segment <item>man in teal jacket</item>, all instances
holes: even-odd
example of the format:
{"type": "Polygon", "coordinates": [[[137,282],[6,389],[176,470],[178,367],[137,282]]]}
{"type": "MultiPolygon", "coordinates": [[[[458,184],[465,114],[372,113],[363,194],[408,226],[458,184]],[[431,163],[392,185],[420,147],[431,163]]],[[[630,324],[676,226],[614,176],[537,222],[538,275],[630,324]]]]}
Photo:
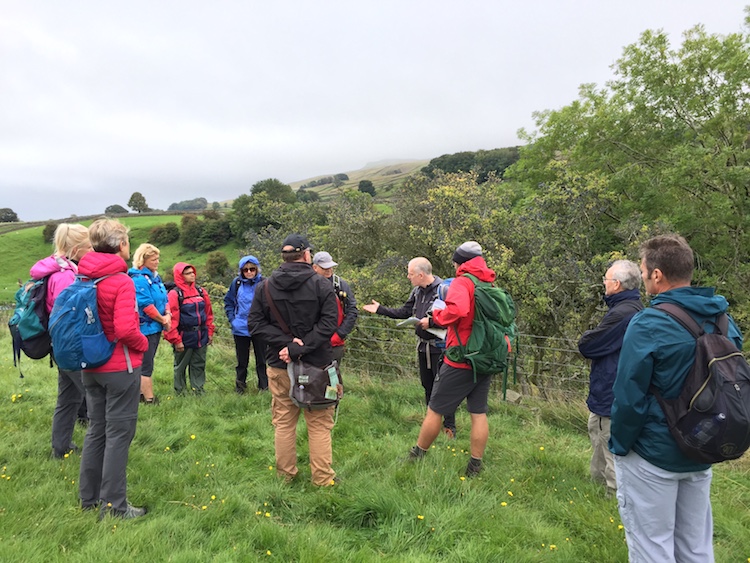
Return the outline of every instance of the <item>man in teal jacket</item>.
{"type": "MultiPolygon", "coordinates": [[[[695,340],[689,332],[663,311],[650,307],[634,315],[625,334],[614,386],[614,403],[612,407],[610,449],[614,455],[619,509],[626,532],[630,561],[713,561],[713,527],[710,500],[711,466],[693,461],[683,454],[670,434],[664,414],[649,388],[652,384],[666,398],[676,398],[694,362],[695,340]]],[[[690,287],[694,264],[693,252],[683,237],[674,234],[655,237],[640,245],[641,271],[647,293],[652,296],[651,305],[674,303],[686,310],[707,332],[714,332],[714,319],[727,310],[727,300],[708,287],[690,287]]],[[[743,337],[731,317],[728,337],[741,349],[743,337]]]]}

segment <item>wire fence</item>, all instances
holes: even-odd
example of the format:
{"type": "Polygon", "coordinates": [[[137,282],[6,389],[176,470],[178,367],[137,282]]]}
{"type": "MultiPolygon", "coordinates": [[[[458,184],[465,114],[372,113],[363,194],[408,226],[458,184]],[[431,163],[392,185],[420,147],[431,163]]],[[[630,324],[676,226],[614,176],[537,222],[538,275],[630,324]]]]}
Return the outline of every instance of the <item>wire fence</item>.
{"type": "MultiPolygon", "coordinates": [[[[505,396],[508,389],[529,397],[534,397],[544,401],[582,403],[587,396],[589,367],[587,361],[578,353],[576,340],[523,334],[519,334],[513,344],[513,352],[509,358],[507,371],[494,379],[494,388],[505,396]]],[[[382,378],[411,376],[418,377],[417,357],[416,352],[417,340],[412,329],[395,328],[396,320],[374,317],[360,316],[357,325],[347,339],[347,348],[344,367],[374,377],[382,378]]]]}

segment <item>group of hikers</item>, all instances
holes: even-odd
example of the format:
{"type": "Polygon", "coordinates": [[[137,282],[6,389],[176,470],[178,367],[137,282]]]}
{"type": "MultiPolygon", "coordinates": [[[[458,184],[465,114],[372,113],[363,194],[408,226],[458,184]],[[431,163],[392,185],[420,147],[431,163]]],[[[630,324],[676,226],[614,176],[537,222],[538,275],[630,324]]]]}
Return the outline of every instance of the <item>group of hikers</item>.
{"type": "MultiPolygon", "coordinates": [[[[592,447],[591,478],[602,483],[605,496],[616,496],[632,561],[713,561],[713,528],[710,502],[711,464],[697,462],[685,455],[672,436],[657,395],[676,396],[694,363],[696,340],[675,317],[658,309],[662,302],[679,306],[709,334],[715,331],[728,303],[711,288],[691,287],[694,254],[683,237],[672,233],[647,240],[640,247],[640,264],[621,259],[611,264],[603,278],[604,298],[609,310],[599,325],[581,335],[579,352],[591,361],[588,429],[592,447]],[[653,306],[644,308],[640,291],[642,281],[653,306]]],[[[104,333],[115,345],[111,358],[98,368],[58,372],[58,396],[52,423],[52,456],[60,457],[77,448],[70,440],[84,399],[88,426],[81,457],[79,491],[82,510],[98,510],[101,519],[108,515],[129,519],[143,516],[147,509],[131,506],[126,496],[126,469],[129,447],[135,433],[139,404],[158,405],[152,382],[155,355],[162,337],[173,346],[174,391],[204,393],[206,350],[214,335],[214,315],[209,294],[196,284],[196,268],[181,261],[173,267],[173,284],[164,284],[158,273],[159,249],[144,243],[133,253],[131,269],[128,228],[114,219],[99,219],[90,226],[60,224],[55,234],[53,255],[32,266],[32,278],[48,277],[46,307],[52,311],[57,295],[79,275],[98,280],[97,303],[104,333]]],[[[312,484],[323,487],[336,485],[331,439],[336,402],[344,392],[340,371],[346,340],[358,318],[358,306],[351,286],[333,272],[337,264],[328,252],[314,252],[305,236],[293,232],[279,247],[282,263],[269,277],[263,276],[258,258],[244,255],[223,301],[236,348],[235,391],[246,394],[252,348],[259,392],[270,392],[277,475],[289,482],[297,477],[296,427],[301,412],[306,419],[312,484]],[[298,363],[327,371],[331,377],[324,392],[334,403],[317,409],[295,401],[291,366],[298,363]]],[[[412,321],[418,341],[418,364],[427,410],[413,447],[404,455],[407,462],[420,462],[441,432],[453,440],[457,434],[455,412],[464,399],[470,416],[470,457],[464,474],[469,478],[480,474],[489,436],[488,399],[493,370],[479,366],[466,351],[480,316],[484,316],[483,287],[494,287],[496,274],[486,263],[480,243],[466,240],[453,253],[454,277],[445,281],[434,275],[428,258],[417,257],[408,262],[407,277],[414,288],[402,307],[386,307],[374,300],[360,308],[365,312],[412,321]]],[[[730,317],[725,335],[741,350],[743,337],[730,317]]]]}

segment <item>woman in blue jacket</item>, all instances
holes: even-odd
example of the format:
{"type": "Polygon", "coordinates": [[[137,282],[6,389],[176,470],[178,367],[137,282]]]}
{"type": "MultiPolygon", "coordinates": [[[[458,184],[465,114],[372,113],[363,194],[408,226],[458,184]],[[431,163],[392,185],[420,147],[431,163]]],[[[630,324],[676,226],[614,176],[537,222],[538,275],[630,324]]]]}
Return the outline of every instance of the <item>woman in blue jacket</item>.
{"type": "Polygon", "coordinates": [[[249,255],[239,259],[239,274],[231,283],[224,299],[226,315],[230,323],[235,344],[237,361],[235,389],[238,394],[244,394],[247,386],[246,382],[251,344],[253,349],[259,390],[263,391],[268,389],[268,383],[265,360],[265,345],[260,338],[250,334],[248,327],[248,315],[255,293],[256,288],[263,278],[258,260],[255,256],[249,255]]]}
{"type": "Polygon", "coordinates": [[[137,248],[133,256],[133,267],[127,270],[135,285],[141,332],[147,337],[149,344],[148,350],[144,353],[141,374],[141,402],[148,404],[158,404],[158,399],[154,396],[152,376],[155,357],[163,330],[169,330],[171,325],[171,314],[167,305],[167,291],[157,271],[160,259],[160,252],[158,248],[145,242],[137,248]]]}

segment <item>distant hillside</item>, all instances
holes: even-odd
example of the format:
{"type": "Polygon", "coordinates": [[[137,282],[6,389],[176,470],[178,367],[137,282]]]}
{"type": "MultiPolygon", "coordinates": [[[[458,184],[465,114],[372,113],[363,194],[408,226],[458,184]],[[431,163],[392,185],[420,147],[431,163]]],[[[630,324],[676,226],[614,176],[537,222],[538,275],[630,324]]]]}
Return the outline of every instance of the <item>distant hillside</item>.
{"type": "MultiPolygon", "coordinates": [[[[338,193],[347,189],[357,189],[361,180],[370,180],[373,184],[378,195],[385,195],[393,187],[428,164],[430,160],[410,161],[402,161],[390,160],[377,163],[370,163],[361,169],[352,171],[343,172],[350,178],[337,188],[330,184],[306,188],[318,193],[324,199],[331,197],[338,193]]],[[[332,176],[339,172],[329,173],[289,183],[293,190],[297,191],[301,186],[328,176],[332,176]]]]}
{"type": "MultiPolygon", "coordinates": [[[[429,164],[430,160],[409,160],[390,159],[366,164],[362,169],[345,172],[336,171],[288,183],[296,192],[301,186],[326,177],[331,177],[337,174],[345,174],[350,178],[338,187],[328,184],[306,188],[317,193],[324,199],[330,198],[341,191],[348,189],[357,189],[361,180],[370,180],[373,184],[379,197],[387,197],[392,187],[429,164]]],[[[220,201],[221,207],[231,207],[233,200],[220,201]]]]}

